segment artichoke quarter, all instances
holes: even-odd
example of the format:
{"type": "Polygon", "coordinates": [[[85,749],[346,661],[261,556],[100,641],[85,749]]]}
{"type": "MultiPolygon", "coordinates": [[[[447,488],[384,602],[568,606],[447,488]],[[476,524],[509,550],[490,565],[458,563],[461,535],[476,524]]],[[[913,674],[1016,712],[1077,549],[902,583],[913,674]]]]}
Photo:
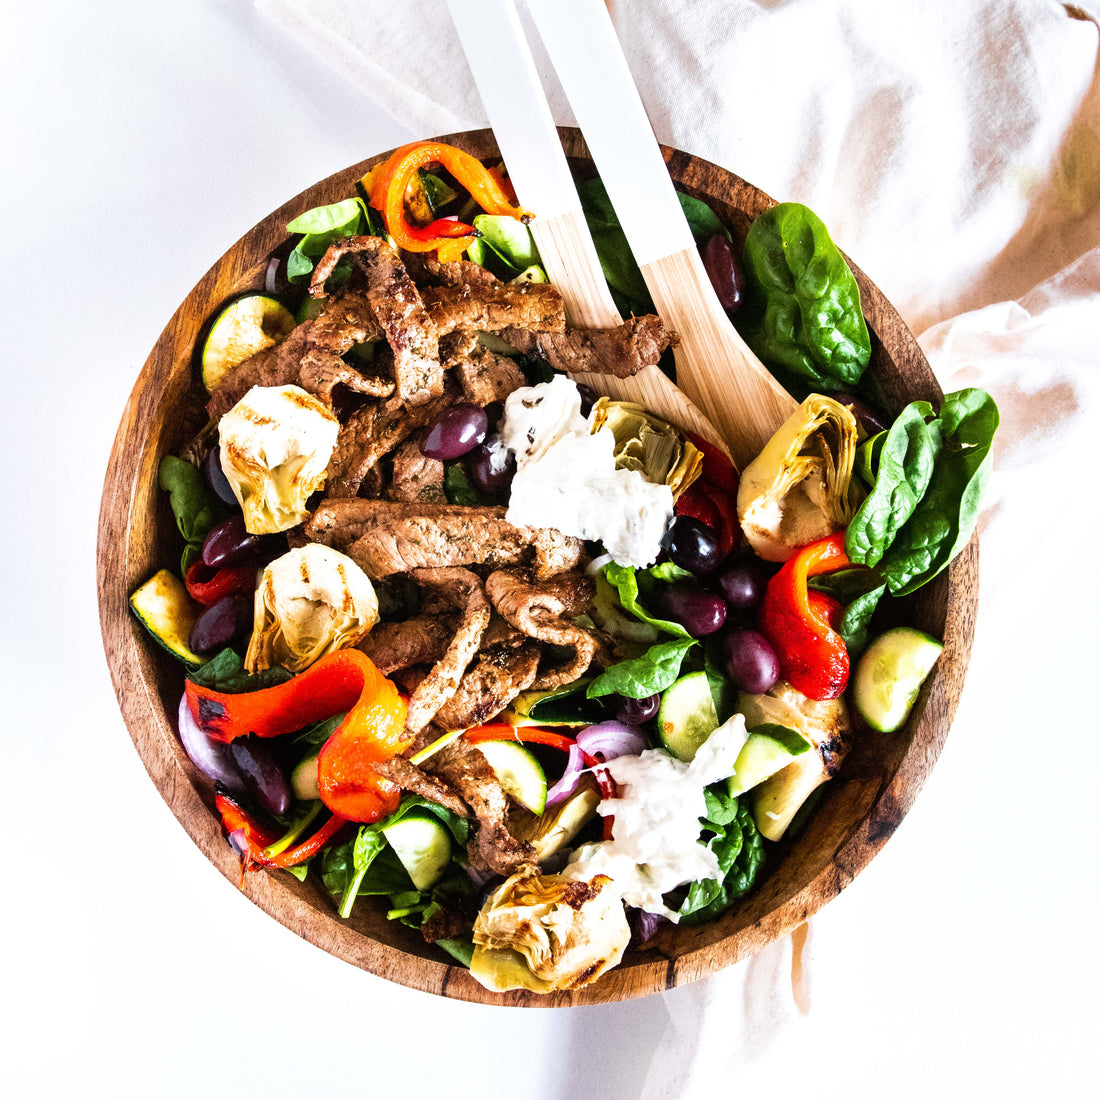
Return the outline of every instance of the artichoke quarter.
{"type": "Polygon", "coordinates": [[[595,875],[590,882],[569,880],[559,875],[541,875],[533,866],[526,866],[509,878],[490,895],[476,918],[473,931],[474,951],[470,967],[471,975],[487,988],[498,992],[521,987],[538,993],[585,987],[620,961],[631,936],[621,897],[607,876],[595,875]]]}
{"type": "Polygon", "coordinates": [[[370,580],[354,561],[332,548],[315,543],[291,550],[268,565],[264,570],[255,594],[254,627],[244,663],[249,673],[280,665],[294,674],[304,670],[325,654],[356,645],[378,621],[378,601],[370,580]]]}
{"type": "Polygon", "coordinates": [[[640,404],[601,397],[595,403],[589,415],[590,431],[594,434],[606,425],[615,437],[614,454],[617,468],[638,470],[649,481],[656,484],[668,484],[674,500],[698,478],[702,470],[703,455],[680,431],[668,422],[649,413],[640,404]]]}
{"type": "Polygon", "coordinates": [[[738,516],[747,541],[759,556],[769,561],[785,561],[799,547],[845,528],[854,511],[852,474],[858,438],[858,423],[848,408],[831,398],[820,394],[811,394],[777,431],[758,456],[742,471],[737,500],[738,516]]]}

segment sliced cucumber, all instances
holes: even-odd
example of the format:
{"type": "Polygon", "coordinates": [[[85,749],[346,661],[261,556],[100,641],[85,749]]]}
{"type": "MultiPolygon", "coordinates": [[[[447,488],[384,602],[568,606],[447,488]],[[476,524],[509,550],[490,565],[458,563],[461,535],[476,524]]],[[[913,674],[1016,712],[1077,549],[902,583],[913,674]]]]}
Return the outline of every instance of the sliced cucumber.
{"type": "Polygon", "coordinates": [[[541,815],[545,808],[547,789],[546,773],[531,752],[515,741],[483,741],[476,746],[485,757],[504,790],[532,813],[541,815]]]}
{"type": "Polygon", "coordinates": [[[510,281],[514,284],[522,284],[526,283],[539,284],[549,283],[548,276],[543,268],[537,264],[532,264],[520,272],[521,273],[510,281]]]}
{"type": "Polygon", "coordinates": [[[545,727],[563,726],[568,727],[594,724],[600,718],[582,713],[586,703],[585,689],[591,678],[586,677],[557,689],[525,691],[519,694],[500,720],[514,727],[534,726],[545,727]]]}
{"type": "Polygon", "coordinates": [[[303,758],[293,771],[291,775],[291,787],[296,798],[305,801],[320,799],[318,767],[319,752],[314,752],[303,758]]]}
{"type": "Polygon", "coordinates": [[[201,356],[202,381],[207,392],[213,392],[227,372],[261,350],[281,342],[295,326],[295,317],[281,302],[265,293],[243,295],[225,306],[215,319],[208,332],[201,356]]]}
{"type": "Polygon", "coordinates": [[[187,642],[199,610],[179,579],[167,569],[162,569],[135,591],[129,601],[131,608],[141,623],[164,648],[191,667],[198,667],[206,660],[192,651],[187,642]]]}
{"type": "Polygon", "coordinates": [[[776,841],[780,840],[798,811],[812,792],[828,779],[818,753],[801,755],[756,787],[752,794],[752,811],[759,833],[767,840],[776,841]]]}
{"type": "Polygon", "coordinates": [[[880,732],[893,732],[902,726],[908,718],[921,687],[944,648],[940,642],[919,630],[908,627],[899,627],[888,631],[873,641],[864,652],[857,667],[853,683],[853,699],[858,710],[870,727],[880,732]]]}
{"type": "Polygon", "coordinates": [[[691,762],[699,747],[718,726],[717,714],[708,678],[704,670],[687,674],[676,681],[664,693],[657,716],[659,735],[664,746],[672,755],[685,762],[691,762]]]}
{"type": "Polygon", "coordinates": [[[810,743],[800,734],[783,726],[770,724],[754,729],[736,759],[734,774],[728,779],[728,791],[731,796],[737,796],[753,788],[787,766],[792,760],[810,749],[810,743]]]}
{"type": "Polygon", "coordinates": [[[411,813],[382,830],[387,841],[408,873],[417,890],[426,890],[437,882],[443,874],[450,861],[452,852],[450,833],[437,817],[429,813],[420,814],[411,813]]]}

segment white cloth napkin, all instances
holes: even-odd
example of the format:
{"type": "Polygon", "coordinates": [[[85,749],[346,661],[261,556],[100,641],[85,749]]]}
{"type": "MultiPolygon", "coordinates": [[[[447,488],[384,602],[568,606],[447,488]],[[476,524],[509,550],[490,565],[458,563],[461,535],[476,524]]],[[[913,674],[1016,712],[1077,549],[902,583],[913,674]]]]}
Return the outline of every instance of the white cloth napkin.
{"type": "MultiPolygon", "coordinates": [[[[1097,26],[1085,9],[1045,0],[616,0],[609,7],[659,139],[728,167],[776,197],[806,202],[825,220],[837,242],[887,294],[920,338],[945,390],[980,385],[995,396],[1003,413],[994,478],[983,526],[981,620],[1012,627],[995,598],[1051,539],[1049,525],[1034,522],[1037,502],[1050,517],[1073,512],[1078,486],[1058,472],[1089,467],[1087,449],[1100,405],[1100,95],[1097,26]]],[[[261,10],[359,86],[412,131],[424,137],[485,124],[485,115],[442,0],[395,6],[391,0],[256,0],[261,10]]],[[[713,1084],[759,1059],[772,1041],[811,1011],[808,929],[709,980],[664,994],[670,1025],[643,1092],[644,1100],[712,1094],[713,1084]]],[[[573,121],[554,82],[549,95],[558,123],[573,121]]],[[[1074,600],[1068,580],[1054,578],[1055,595],[1074,600]]],[[[817,922],[819,951],[828,922],[828,909],[817,922]]]]}

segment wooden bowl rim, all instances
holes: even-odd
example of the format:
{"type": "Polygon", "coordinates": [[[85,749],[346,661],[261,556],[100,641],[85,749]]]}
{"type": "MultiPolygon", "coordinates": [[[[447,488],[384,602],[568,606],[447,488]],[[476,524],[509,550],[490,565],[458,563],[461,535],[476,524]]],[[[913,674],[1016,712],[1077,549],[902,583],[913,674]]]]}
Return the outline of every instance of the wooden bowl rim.
{"type": "MultiPolygon", "coordinates": [[[[159,689],[155,646],[129,613],[128,602],[141,535],[131,523],[142,491],[148,493],[160,457],[149,444],[149,427],[175,390],[188,384],[193,348],[180,346],[192,303],[208,301],[217,286],[241,281],[286,240],[285,221],[341,186],[345,196],[352,190],[348,182],[388,155],[387,151],[331,175],[274,210],[225,253],[190,292],[166,326],[141,370],[120,422],[108,464],[100,510],[97,564],[100,620],[108,666],[126,726],[147,771],[168,806],[209,861],[263,910],[316,946],[367,971],[412,988],[468,1001],[513,1006],[555,1007],[614,1002],[671,988],[729,966],[797,927],[841,891],[884,845],[912,804],[940,752],[956,708],[968,661],[977,601],[977,538],[949,568],[945,612],[945,657],[922,692],[912,718],[910,743],[890,780],[876,787],[870,809],[837,843],[831,859],[791,897],[735,933],[681,952],[640,952],[584,990],[539,997],[521,990],[500,994],[487,992],[464,970],[361,934],[332,911],[319,909],[310,891],[286,875],[250,874],[242,881],[238,861],[223,838],[207,785],[183,755],[159,689]]],[[[906,355],[923,367],[927,391],[938,398],[940,389],[912,334],[876,287],[853,265],[874,331],[887,324],[906,355]]],[[[732,190],[746,188],[761,210],[775,201],[729,171],[678,150],[663,149],[676,183],[699,192],[699,178],[717,176],[732,190]]],[[[438,138],[485,157],[498,155],[490,130],[478,130],[438,138]]],[[[583,140],[576,128],[560,128],[563,142],[571,158],[588,159],[583,140]]]]}

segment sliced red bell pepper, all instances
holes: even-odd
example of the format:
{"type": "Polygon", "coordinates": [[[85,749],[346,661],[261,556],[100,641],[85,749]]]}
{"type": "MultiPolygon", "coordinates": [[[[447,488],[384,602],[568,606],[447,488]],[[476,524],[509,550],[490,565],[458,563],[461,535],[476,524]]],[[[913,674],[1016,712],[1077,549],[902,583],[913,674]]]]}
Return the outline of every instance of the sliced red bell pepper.
{"type": "Polygon", "coordinates": [[[474,157],[455,147],[443,143],[423,141],[408,144],[396,150],[378,172],[371,184],[370,205],[382,212],[387,229],[399,248],[414,252],[436,251],[440,262],[457,261],[478,233],[470,226],[445,219],[439,220],[426,227],[409,225],[405,210],[405,193],[412,178],[420,168],[439,163],[469,191],[474,200],[486,213],[530,220],[531,215],[509,199],[499,180],[474,157]]]}
{"type": "Polygon", "coordinates": [[[717,508],[703,488],[701,481],[696,481],[683,492],[676,501],[674,507],[675,514],[679,516],[687,516],[698,520],[717,533],[719,532],[720,518],[717,508]]]}
{"type": "Polygon", "coordinates": [[[536,727],[515,727],[505,723],[495,723],[467,729],[463,735],[467,742],[474,745],[488,741],[501,740],[511,740],[546,745],[567,752],[574,743],[575,739],[536,727]]]}
{"type": "Polygon", "coordinates": [[[719,536],[719,545],[723,557],[729,554],[739,540],[740,527],[737,520],[734,499],[720,486],[707,480],[695,482],[702,493],[706,495],[719,518],[716,530],[719,536]]]}
{"type": "Polygon", "coordinates": [[[258,571],[256,565],[247,565],[214,569],[200,560],[193,563],[188,569],[184,578],[187,591],[192,598],[205,606],[210,606],[224,597],[238,592],[248,594],[254,592],[257,582],[258,571]]]}
{"type": "Polygon", "coordinates": [[[832,625],[840,605],[825,594],[809,591],[808,577],[839,570],[851,564],[844,550],[844,535],[842,531],[800,548],[769,581],[759,613],[759,627],[773,647],[779,660],[781,675],[798,690],[811,699],[824,700],[838,698],[845,691],[850,671],[850,659],[845,643],[832,625]]]}
{"type": "Polygon", "coordinates": [[[406,749],[413,739],[405,730],[406,706],[393,683],[384,677],[366,655],[355,649],[329,653],[304,672],[275,687],[239,694],[219,693],[188,680],[185,689],[189,707],[199,727],[215,740],[228,742],[250,733],[263,737],[279,736],[346,711],[346,716],[322,747],[318,762],[318,779],[322,801],[333,813],[353,821],[372,822],[397,808],[401,788],[377,774],[372,765],[389,759],[406,749]]]}
{"type": "Polygon", "coordinates": [[[703,454],[702,478],[724,490],[731,498],[736,499],[740,477],[732,462],[718,447],[697,435],[691,433],[689,437],[691,441],[703,454]]]}

